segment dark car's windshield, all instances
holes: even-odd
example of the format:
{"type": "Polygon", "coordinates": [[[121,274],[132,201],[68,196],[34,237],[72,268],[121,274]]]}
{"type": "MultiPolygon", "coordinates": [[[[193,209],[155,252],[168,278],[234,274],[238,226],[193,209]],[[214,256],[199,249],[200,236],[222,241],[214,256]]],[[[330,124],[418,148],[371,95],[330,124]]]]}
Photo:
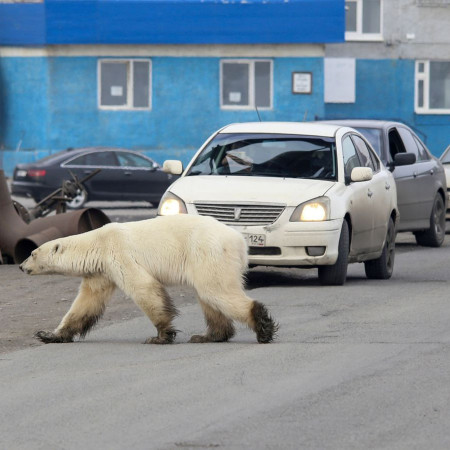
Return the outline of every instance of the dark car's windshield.
{"type": "Polygon", "coordinates": [[[263,176],[336,180],[336,162],[335,139],[331,138],[278,134],[228,134],[222,133],[217,135],[198,156],[186,175],[225,175],[248,176],[263,176]]]}

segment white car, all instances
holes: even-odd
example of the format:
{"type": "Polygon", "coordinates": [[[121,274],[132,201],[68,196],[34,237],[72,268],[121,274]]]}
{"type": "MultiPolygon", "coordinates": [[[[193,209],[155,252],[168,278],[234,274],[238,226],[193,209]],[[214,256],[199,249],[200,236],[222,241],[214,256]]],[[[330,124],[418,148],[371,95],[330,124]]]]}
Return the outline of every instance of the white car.
{"type": "Polygon", "coordinates": [[[345,282],[348,262],[364,262],[367,278],[386,279],[391,277],[394,265],[396,224],[399,218],[395,183],[391,172],[385,168],[365,138],[352,128],[318,123],[258,122],[231,124],[214,133],[198,151],[183,173],[181,161],[166,161],[162,169],[173,174],[183,174],[167,190],[160,203],[158,215],[183,213],[209,215],[239,230],[246,238],[249,250],[249,262],[250,266],[318,267],[320,283],[327,285],[340,285],[345,282]]]}

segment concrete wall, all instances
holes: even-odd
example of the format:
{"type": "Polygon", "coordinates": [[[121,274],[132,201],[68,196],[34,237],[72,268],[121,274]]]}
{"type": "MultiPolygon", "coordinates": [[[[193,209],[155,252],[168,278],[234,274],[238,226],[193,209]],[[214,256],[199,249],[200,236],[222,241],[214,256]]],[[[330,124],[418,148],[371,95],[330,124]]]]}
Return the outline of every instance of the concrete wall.
{"type": "Polygon", "coordinates": [[[327,44],[325,48],[325,57],[340,58],[356,58],[356,103],[340,104],[325,104],[326,118],[366,118],[399,120],[411,126],[423,139],[434,155],[439,156],[450,143],[450,114],[418,114],[414,112],[415,69],[414,64],[417,59],[450,61],[450,3],[446,0],[383,0],[383,39],[378,42],[354,42],[350,41],[340,44],[327,44]]]}
{"type": "Polygon", "coordinates": [[[347,56],[357,58],[386,59],[386,58],[399,59],[450,59],[450,2],[446,0],[383,0],[383,40],[378,42],[353,42],[349,41],[339,44],[327,44],[326,49],[326,57],[338,57],[347,56]]]}

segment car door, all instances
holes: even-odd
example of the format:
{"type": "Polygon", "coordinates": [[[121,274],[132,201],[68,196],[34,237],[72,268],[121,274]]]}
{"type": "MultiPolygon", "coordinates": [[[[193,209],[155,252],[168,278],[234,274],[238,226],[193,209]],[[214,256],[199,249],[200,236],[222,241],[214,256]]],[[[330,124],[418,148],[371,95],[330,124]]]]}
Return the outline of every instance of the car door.
{"type": "Polygon", "coordinates": [[[102,169],[84,184],[89,194],[90,199],[103,200],[113,199],[121,199],[121,191],[122,187],[119,182],[121,169],[119,165],[114,151],[90,151],[68,161],[62,165],[73,173],[80,179],[91,173],[97,169],[102,169]]]}
{"type": "Polygon", "coordinates": [[[349,212],[351,217],[352,227],[352,233],[350,254],[353,255],[370,252],[373,246],[373,222],[372,191],[370,188],[370,181],[356,182],[352,182],[350,176],[353,168],[362,166],[357,152],[350,135],[346,135],[343,139],[342,144],[342,150],[344,166],[344,172],[350,200],[349,212]]]}
{"type": "MultiPolygon", "coordinates": [[[[433,162],[428,159],[423,159],[413,135],[407,128],[398,126],[397,129],[403,143],[405,150],[416,155],[416,163],[410,166],[413,171],[413,178],[410,184],[411,189],[406,192],[402,191],[401,195],[407,198],[402,200],[407,206],[407,219],[410,223],[410,226],[415,226],[420,227],[428,224],[436,192],[433,177],[434,172],[433,167],[433,162]]],[[[402,212],[400,208],[400,220],[403,220],[402,212]]]]}
{"type": "MultiPolygon", "coordinates": [[[[415,219],[416,199],[420,194],[418,191],[418,186],[416,182],[417,174],[415,174],[415,164],[402,166],[394,167],[393,173],[397,188],[397,199],[400,218],[399,230],[404,229],[409,229],[415,219]]],[[[386,136],[387,140],[387,147],[392,161],[394,161],[395,155],[406,151],[403,141],[396,127],[391,127],[388,131],[386,136]]]]}
{"type": "Polygon", "coordinates": [[[362,166],[371,168],[373,172],[373,177],[370,181],[370,186],[373,215],[372,228],[373,228],[371,249],[374,251],[380,250],[383,246],[387,234],[388,220],[390,214],[391,196],[391,184],[387,172],[381,169],[381,163],[375,153],[362,138],[356,135],[351,136],[357,150],[362,166]]]}
{"type": "Polygon", "coordinates": [[[158,201],[172,181],[173,176],[162,171],[156,163],[150,159],[142,156],[133,152],[124,152],[118,151],[117,155],[120,165],[123,171],[124,189],[130,200],[139,199],[150,201],[158,201]]]}

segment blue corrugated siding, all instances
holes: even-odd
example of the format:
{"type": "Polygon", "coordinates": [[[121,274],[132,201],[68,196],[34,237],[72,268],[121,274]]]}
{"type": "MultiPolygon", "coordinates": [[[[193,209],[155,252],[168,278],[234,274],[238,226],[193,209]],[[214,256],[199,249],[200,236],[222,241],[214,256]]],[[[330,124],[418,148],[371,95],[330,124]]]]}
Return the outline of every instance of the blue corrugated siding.
{"type": "Polygon", "coordinates": [[[345,23],[344,0],[314,0],[222,2],[214,1],[157,1],[105,0],[99,1],[81,0],[49,0],[41,4],[0,5],[0,24],[5,26],[0,31],[0,45],[84,44],[245,44],[268,43],[327,43],[344,41],[345,23]]]}
{"type": "Polygon", "coordinates": [[[0,4],[0,45],[44,45],[46,42],[45,17],[45,6],[43,2],[38,4],[0,4]]]}

